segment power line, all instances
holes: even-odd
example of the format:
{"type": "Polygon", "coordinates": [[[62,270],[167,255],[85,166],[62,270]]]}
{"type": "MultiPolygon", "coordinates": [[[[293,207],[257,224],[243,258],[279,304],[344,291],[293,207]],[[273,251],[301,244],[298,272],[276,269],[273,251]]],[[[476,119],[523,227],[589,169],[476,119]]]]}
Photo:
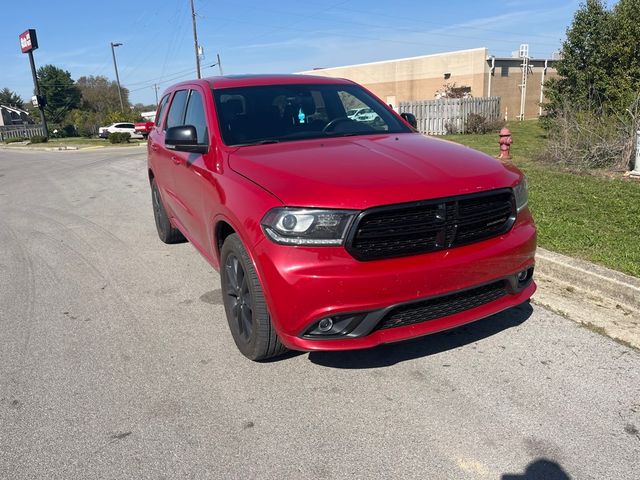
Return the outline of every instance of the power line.
{"type": "MultiPolygon", "coordinates": [[[[162,79],[166,77],[158,77],[159,81],[153,81],[144,86],[133,89],[129,89],[129,92],[134,92],[146,89],[154,86],[155,85],[159,85],[177,80],[183,77],[189,76],[193,73],[195,69],[191,68],[180,73],[179,71],[177,74],[170,74],[169,78],[162,79]]],[[[217,62],[212,64],[201,67],[202,70],[206,69],[211,68],[218,65],[217,62]]]]}

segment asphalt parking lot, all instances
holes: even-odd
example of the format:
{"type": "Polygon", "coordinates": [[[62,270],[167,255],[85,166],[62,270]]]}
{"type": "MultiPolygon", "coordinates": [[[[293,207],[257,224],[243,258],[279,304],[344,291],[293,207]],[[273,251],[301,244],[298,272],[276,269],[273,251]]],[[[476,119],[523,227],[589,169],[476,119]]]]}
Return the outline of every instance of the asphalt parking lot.
{"type": "Polygon", "coordinates": [[[153,221],[143,146],[89,151],[55,152],[0,150],[0,479],[166,478],[313,479],[354,478],[483,479],[637,479],[640,466],[640,354],[539,307],[528,304],[457,330],[399,344],[348,353],[297,353],[269,363],[251,363],[237,351],[226,326],[218,276],[189,244],[167,246],[158,241],[153,221]]]}

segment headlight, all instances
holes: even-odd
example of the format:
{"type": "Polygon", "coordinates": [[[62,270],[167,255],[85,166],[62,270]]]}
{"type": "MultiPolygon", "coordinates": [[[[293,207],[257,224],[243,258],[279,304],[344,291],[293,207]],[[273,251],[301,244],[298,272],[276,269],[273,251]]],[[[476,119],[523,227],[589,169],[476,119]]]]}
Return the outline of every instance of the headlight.
{"type": "Polygon", "coordinates": [[[513,189],[515,197],[517,212],[520,212],[523,208],[527,206],[528,202],[528,185],[526,177],[523,177],[520,183],[516,185],[513,189]]]}
{"type": "Polygon", "coordinates": [[[328,210],[281,208],[275,208],[267,213],[261,222],[264,230],[268,237],[273,241],[280,244],[297,245],[342,245],[348,228],[358,212],[347,210],[328,210]]]}

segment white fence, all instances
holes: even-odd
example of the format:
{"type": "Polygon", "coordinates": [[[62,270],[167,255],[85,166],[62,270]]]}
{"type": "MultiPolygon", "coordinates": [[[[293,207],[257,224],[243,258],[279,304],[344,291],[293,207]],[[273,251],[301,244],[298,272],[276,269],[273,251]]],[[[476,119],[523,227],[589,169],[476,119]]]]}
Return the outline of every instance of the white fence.
{"type": "Polygon", "coordinates": [[[9,138],[30,138],[34,136],[39,135],[44,136],[44,130],[43,125],[26,124],[28,125],[20,125],[0,126],[0,141],[3,141],[9,138]]]}
{"type": "Polygon", "coordinates": [[[473,113],[482,115],[488,119],[494,120],[500,118],[500,97],[482,97],[480,98],[446,99],[400,102],[399,107],[400,112],[412,113],[416,117],[418,130],[422,133],[432,135],[443,135],[447,133],[446,125],[451,124],[459,133],[465,133],[468,116],[473,113]]]}

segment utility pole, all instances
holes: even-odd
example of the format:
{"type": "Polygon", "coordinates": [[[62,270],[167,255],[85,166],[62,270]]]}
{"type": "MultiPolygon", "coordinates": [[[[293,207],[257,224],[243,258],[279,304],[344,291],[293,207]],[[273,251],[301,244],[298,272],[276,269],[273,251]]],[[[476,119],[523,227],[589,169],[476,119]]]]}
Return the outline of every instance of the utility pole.
{"type": "Polygon", "coordinates": [[[219,68],[220,75],[222,76],[224,75],[223,72],[220,57],[219,52],[217,55],[217,64],[219,68]]]}
{"type": "Polygon", "coordinates": [[[153,87],[155,91],[156,106],[158,103],[158,91],[159,87],[158,84],[154,84],[153,87]]]}
{"type": "Polygon", "coordinates": [[[121,88],[118,71],[115,53],[115,47],[123,46],[122,45],[122,43],[116,43],[112,42],[110,43],[111,47],[113,60],[116,78],[117,82],[119,97],[121,108],[121,112],[124,113],[124,107],[121,88]]]}
{"type": "Polygon", "coordinates": [[[194,41],[194,45],[196,61],[196,66],[197,78],[200,79],[201,77],[201,71],[199,49],[198,40],[197,36],[196,19],[196,15],[193,0],[190,0],[192,20],[194,41]]]}

